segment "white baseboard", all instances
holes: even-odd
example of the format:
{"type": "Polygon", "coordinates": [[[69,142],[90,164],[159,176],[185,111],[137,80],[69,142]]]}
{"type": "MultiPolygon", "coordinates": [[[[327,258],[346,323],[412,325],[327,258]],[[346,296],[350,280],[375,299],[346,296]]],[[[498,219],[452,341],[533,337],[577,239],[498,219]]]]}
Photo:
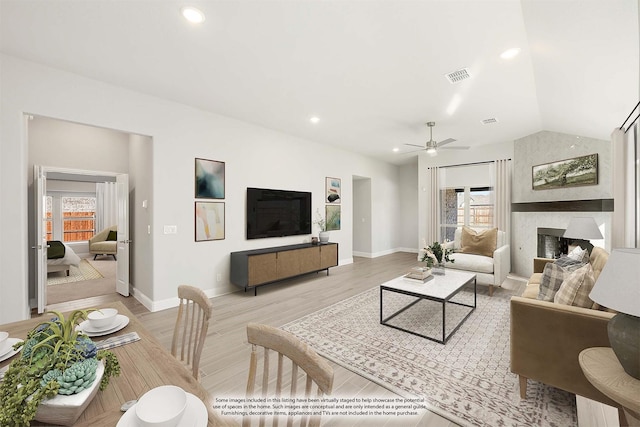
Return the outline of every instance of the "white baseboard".
{"type": "MultiPolygon", "coordinates": [[[[151,312],[159,311],[179,306],[179,299],[177,296],[158,301],[154,301],[141,292],[134,287],[131,288],[131,292],[135,299],[137,300],[151,312]]],[[[208,298],[213,298],[238,291],[234,289],[228,292],[220,293],[216,293],[214,289],[202,290],[208,298]]]]}
{"type": "Polygon", "coordinates": [[[420,252],[414,248],[396,248],[388,250],[372,253],[365,252],[353,251],[353,255],[358,257],[371,258],[376,258],[382,256],[388,255],[399,252],[418,253],[420,252]]]}

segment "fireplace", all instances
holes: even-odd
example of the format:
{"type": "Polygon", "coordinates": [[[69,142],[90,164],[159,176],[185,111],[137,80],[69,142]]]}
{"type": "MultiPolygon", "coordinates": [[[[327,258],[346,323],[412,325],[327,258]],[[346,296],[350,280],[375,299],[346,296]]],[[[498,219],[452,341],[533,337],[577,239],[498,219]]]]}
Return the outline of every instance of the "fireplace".
{"type": "Polygon", "coordinates": [[[559,258],[561,254],[567,254],[568,252],[569,240],[562,237],[564,233],[565,229],[549,228],[539,228],[537,230],[537,257],[550,258],[559,258]]]}

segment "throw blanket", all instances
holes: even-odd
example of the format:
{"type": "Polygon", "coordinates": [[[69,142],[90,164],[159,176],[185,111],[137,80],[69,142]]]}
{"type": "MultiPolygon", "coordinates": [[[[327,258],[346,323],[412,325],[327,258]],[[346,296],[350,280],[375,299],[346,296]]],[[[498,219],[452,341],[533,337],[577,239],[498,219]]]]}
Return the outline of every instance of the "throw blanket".
{"type": "Polygon", "coordinates": [[[63,258],[65,255],[65,247],[63,243],[59,241],[48,241],[47,258],[50,259],[54,259],[63,258]]]}

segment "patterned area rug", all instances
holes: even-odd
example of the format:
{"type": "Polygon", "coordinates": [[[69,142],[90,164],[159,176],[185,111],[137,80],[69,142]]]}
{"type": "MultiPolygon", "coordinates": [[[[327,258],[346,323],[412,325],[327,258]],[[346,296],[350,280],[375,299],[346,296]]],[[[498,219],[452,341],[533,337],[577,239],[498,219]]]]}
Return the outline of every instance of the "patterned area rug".
{"type": "MultiPolygon", "coordinates": [[[[379,286],[292,322],[282,327],[306,341],[324,357],[404,397],[422,397],[429,405],[429,409],[458,424],[478,426],[577,426],[575,395],[540,383],[529,381],[526,400],[520,400],[517,376],[509,371],[510,346],[509,301],[514,292],[498,288],[490,298],[485,287],[479,286],[476,309],[445,345],[379,324],[379,286]]],[[[395,323],[411,330],[421,330],[427,334],[441,327],[441,322],[432,330],[423,325],[434,325],[442,316],[439,305],[419,302],[394,319],[395,323]]],[[[385,317],[395,307],[402,307],[413,300],[410,296],[384,293],[385,317]]],[[[453,305],[447,305],[447,324],[462,313],[453,305]]],[[[468,302],[473,300],[473,292],[461,291],[460,298],[468,302]]]]}
{"type": "Polygon", "coordinates": [[[89,263],[86,259],[82,259],[78,267],[70,266],[69,276],[66,276],[66,272],[64,271],[49,273],[47,276],[47,285],[55,285],[68,283],[103,278],[102,274],[89,263]]]}

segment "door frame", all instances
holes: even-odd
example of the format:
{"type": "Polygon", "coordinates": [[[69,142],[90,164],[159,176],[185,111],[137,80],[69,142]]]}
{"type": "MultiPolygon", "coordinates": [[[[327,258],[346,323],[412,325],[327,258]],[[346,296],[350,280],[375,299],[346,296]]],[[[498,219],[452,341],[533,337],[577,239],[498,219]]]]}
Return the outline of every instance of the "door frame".
{"type": "MultiPolygon", "coordinates": [[[[128,174],[115,172],[84,170],[41,165],[34,165],[34,168],[38,168],[44,176],[45,187],[48,173],[55,173],[81,176],[104,177],[111,177],[116,178],[125,176],[128,183],[128,174]]],[[[128,207],[122,218],[126,218],[125,223],[126,235],[118,235],[124,237],[122,242],[127,246],[127,250],[123,252],[124,257],[118,257],[116,264],[120,281],[126,280],[128,286],[130,285],[129,268],[128,246],[130,242],[129,235],[130,216],[129,216],[128,207]],[[127,277],[125,278],[122,272],[126,272],[127,277]]],[[[46,262],[43,269],[42,264],[39,260],[35,262],[36,292],[36,301],[38,301],[38,312],[40,315],[44,311],[46,304],[46,262]]],[[[34,207],[35,211],[35,221],[42,221],[44,207],[42,203],[36,203],[34,207]]],[[[37,243],[42,240],[42,236],[37,235],[35,239],[37,243]]],[[[117,288],[118,292],[126,296],[129,294],[127,285],[126,295],[120,292],[121,286],[117,288]]],[[[36,256],[35,251],[30,251],[30,256],[36,256]]],[[[35,231],[38,235],[38,228],[36,223],[35,231]]],[[[129,195],[127,193],[124,198],[128,199],[129,195]]],[[[38,185],[34,179],[34,186],[38,185]]],[[[40,255],[39,250],[36,254],[40,255]]]]}

